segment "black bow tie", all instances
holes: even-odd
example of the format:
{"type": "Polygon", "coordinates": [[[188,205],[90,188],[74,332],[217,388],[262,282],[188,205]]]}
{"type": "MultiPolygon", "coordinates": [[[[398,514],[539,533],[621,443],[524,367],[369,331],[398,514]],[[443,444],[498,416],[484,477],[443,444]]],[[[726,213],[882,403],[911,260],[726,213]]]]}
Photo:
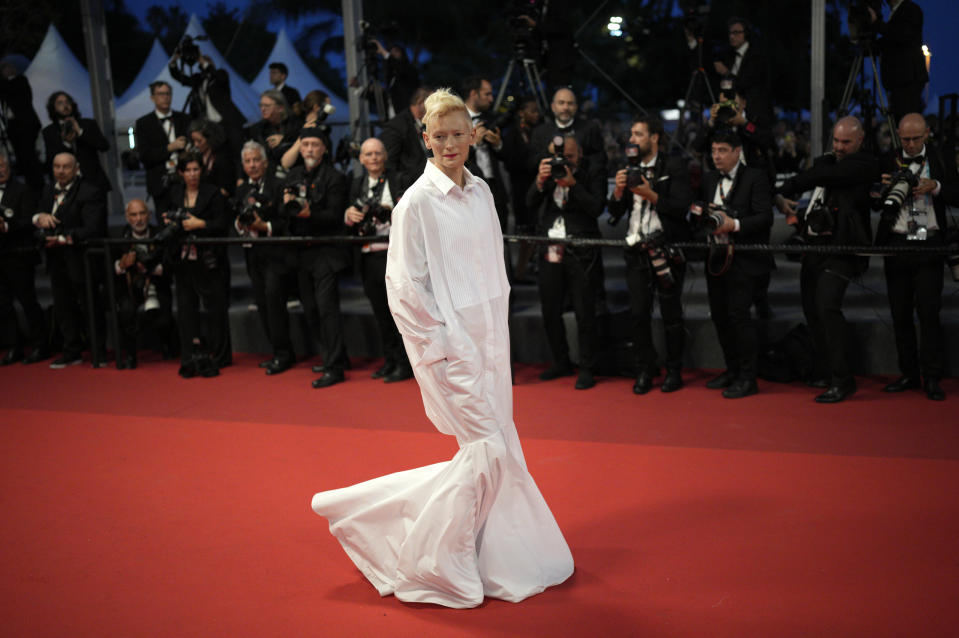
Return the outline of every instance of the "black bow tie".
{"type": "Polygon", "coordinates": [[[925,159],[925,155],[921,155],[913,157],[905,157],[902,162],[907,165],[911,164],[915,164],[920,165],[924,163],[925,159]]]}
{"type": "Polygon", "coordinates": [[[730,173],[724,172],[722,173],[721,174],[723,179],[732,181],[733,177],[730,173]]]}
{"type": "Polygon", "coordinates": [[[162,122],[170,119],[171,117],[171,115],[167,114],[169,115],[162,115],[158,116],[158,119],[162,122]]]}

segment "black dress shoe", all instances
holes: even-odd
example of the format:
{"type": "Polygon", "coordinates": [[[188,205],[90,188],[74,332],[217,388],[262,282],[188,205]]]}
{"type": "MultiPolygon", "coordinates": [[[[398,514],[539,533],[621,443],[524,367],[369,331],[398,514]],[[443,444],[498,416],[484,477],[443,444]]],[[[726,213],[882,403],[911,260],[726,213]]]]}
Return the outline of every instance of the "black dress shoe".
{"type": "Polygon", "coordinates": [[[680,372],[675,370],[673,371],[668,371],[661,387],[661,391],[665,393],[673,392],[681,389],[684,385],[680,372]]]}
{"type": "Polygon", "coordinates": [[[706,382],[705,386],[709,389],[724,389],[731,385],[735,380],[735,374],[727,370],[712,379],[706,382]]]}
{"type": "Polygon", "coordinates": [[[846,385],[832,385],[823,393],[814,398],[817,403],[837,403],[842,401],[856,392],[856,386],[854,382],[846,385]]]}
{"type": "Polygon", "coordinates": [[[587,370],[580,370],[577,380],[574,387],[578,390],[582,390],[589,389],[595,386],[595,380],[592,372],[587,370]]]}
{"type": "Polygon", "coordinates": [[[652,375],[648,372],[641,372],[637,377],[632,389],[634,394],[641,395],[648,393],[652,387],[652,375]]]}
{"type": "Polygon", "coordinates": [[[179,376],[183,378],[192,378],[196,376],[197,372],[195,360],[192,359],[184,363],[182,363],[178,371],[179,376]]]}
{"type": "Polygon", "coordinates": [[[391,362],[385,362],[384,365],[379,368],[371,374],[371,379],[377,379],[382,378],[387,376],[391,373],[396,369],[396,365],[391,362]]]}
{"type": "Polygon", "coordinates": [[[409,365],[398,365],[388,374],[384,378],[384,383],[392,383],[404,381],[414,377],[412,369],[409,365]]]}
{"type": "Polygon", "coordinates": [[[135,369],[137,365],[136,355],[128,355],[125,357],[118,357],[116,364],[116,368],[121,370],[126,369],[135,369]]]}
{"type": "Polygon", "coordinates": [[[328,387],[336,384],[345,381],[345,377],[342,371],[331,370],[330,371],[324,372],[322,376],[312,381],[312,387],[316,389],[328,387]]]}
{"type": "Polygon", "coordinates": [[[24,358],[22,351],[15,349],[10,349],[7,353],[0,361],[0,366],[6,366],[11,365],[20,361],[24,358]]]}
{"type": "Polygon", "coordinates": [[[896,393],[905,391],[909,389],[917,389],[921,387],[920,381],[918,377],[902,376],[899,379],[887,385],[883,388],[884,392],[891,393],[896,393]]]}
{"type": "Polygon", "coordinates": [[[823,378],[813,378],[805,381],[806,385],[813,388],[825,389],[830,387],[829,379],[823,378]]]}
{"type": "Polygon", "coordinates": [[[219,368],[210,355],[204,355],[198,355],[194,358],[196,373],[200,376],[207,378],[217,377],[220,373],[219,368]]]}
{"type": "Polygon", "coordinates": [[[21,361],[26,365],[36,363],[44,360],[50,358],[50,353],[43,349],[35,349],[21,361]]]}
{"type": "Polygon", "coordinates": [[[320,374],[325,373],[327,370],[326,366],[322,364],[318,364],[320,365],[314,365],[311,369],[313,373],[320,374]]]}
{"type": "Polygon", "coordinates": [[[548,381],[567,376],[572,376],[575,372],[572,365],[568,362],[563,364],[553,364],[539,375],[539,379],[543,381],[548,381]]]}
{"type": "Polygon", "coordinates": [[[736,399],[758,394],[758,386],[756,380],[737,380],[722,391],[722,397],[730,399],[736,399]]]}
{"type": "Polygon", "coordinates": [[[923,388],[928,398],[932,400],[939,401],[945,400],[945,394],[936,379],[928,378],[924,381],[923,388]]]}
{"type": "Polygon", "coordinates": [[[292,362],[280,360],[275,358],[269,362],[265,370],[265,375],[274,375],[284,372],[292,367],[292,362]]]}
{"type": "Polygon", "coordinates": [[[267,368],[276,360],[274,359],[267,359],[269,360],[265,360],[258,363],[258,367],[261,368],[267,368]]]}

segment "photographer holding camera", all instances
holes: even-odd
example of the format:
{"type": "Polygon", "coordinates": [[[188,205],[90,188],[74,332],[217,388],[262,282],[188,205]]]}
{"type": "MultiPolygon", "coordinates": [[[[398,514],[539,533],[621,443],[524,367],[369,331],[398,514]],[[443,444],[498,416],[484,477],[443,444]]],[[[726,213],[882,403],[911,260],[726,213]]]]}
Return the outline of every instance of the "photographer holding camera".
{"type": "Polygon", "coordinates": [[[704,154],[709,154],[710,164],[712,160],[712,147],[716,131],[731,129],[741,141],[741,161],[751,168],[761,169],[766,175],[771,187],[775,182],[775,170],[771,156],[775,143],[769,121],[760,114],[754,114],[751,109],[747,111],[748,103],[742,90],[730,78],[722,79],[718,103],[712,105],[703,143],[700,148],[704,154]]]}
{"type": "Polygon", "coordinates": [[[867,8],[872,25],[880,36],[878,43],[881,55],[880,78],[888,96],[890,111],[897,122],[911,112],[923,112],[922,90],[929,79],[923,52],[923,11],[913,0],[887,0],[890,7],[889,20],[884,22],[881,13],[881,1],[867,8]]]}
{"type": "Polygon", "coordinates": [[[255,141],[267,150],[271,174],[275,174],[281,163],[283,156],[295,143],[302,125],[299,118],[295,116],[287,103],[283,93],[277,90],[269,90],[261,93],[259,105],[262,119],[248,127],[245,132],[247,140],[255,141]]]}
{"type": "Polygon", "coordinates": [[[224,266],[224,247],[186,243],[181,240],[190,237],[221,237],[226,235],[229,225],[225,199],[216,187],[202,180],[203,170],[202,158],[193,151],[178,156],[177,171],[181,181],[171,189],[171,200],[176,209],[163,213],[165,228],[158,233],[158,241],[168,243],[174,270],[181,354],[180,377],[189,378],[196,376],[212,377],[219,375],[219,368],[230,362],[226,279],[221,271],[224,266]],[[204,341],[201,336],[199,308],[201,300],[208,313],[208,339],[204,341]]]}
{"type": "Polygon", "coordinates": [[[706,384],[709,389],[722,389],[724,398],[743,398],[757,393],[758,336],[750,311],[757,290],[768,282],[768,276],[774,264],[771,253],[749,252],[734,252],[734,243],[767,244],[773,220],[770,184],[764,171],[744,165],[741,161],[742,143],[737,134],[729,129],[716,132],[712,139],[711,154],[716,170],[706,174],[703,180],[702,197],[705,207],[698,219],[691,215],[691,221],[710,237],[710,248],[706,271],[706,278],[711,318],[715,326],[727,369],[706,384]]]}
{"type": "Polygon", "coordinates": [[[667,255],[662,243],[688,240],[689,232],[685,217],[692,198],[689,178],[685,164],[680,158],[668,156],[659,146],[664,137],[662,121],[646,114],[633,117],[627,151],[631,164],[616,173],[614,189],[608,202],[609,222],[615,225],[623,216],[628,215],[625,258],[633,337],[637,345],[638,374],[633,389],[634,394],[646,394],[652,387],[652,381],[659,373],[658,355],[653,344],[652,331],[653,297],[658,296],[665,332],[666,355],[665,360],[666,376],[660,390],[671,393],[683,386],[681,372],[686,335],[681,296],[686,267],[678,253],[667,255]]]}
{"type": "MultiPolygon", "coordinates": [[[[799,234],[809,245],[866,245],[871,243],[870,208],[870,189],[878,173],[878,159],[862,149],[864,134],[861,122],[852,115],[839,119],[832,130],[832,151],[816,159],[811,168],[787,180],[776,195],[776,206],[787,215],[797,215],[795,198],[808,190],[813,190],[809,205],[799,221],[799,234]]],[[[868,268],[868,257],[844,254],[817,254],[809,252],[803,254],[800,278],[800,286],[803,311],[815,345],[816,367],[813,378],[807,381],[808,386],[827,389],[814,400],[820,403],[834,403],[842,401],[857,390],[847,351],[848,326],[842,313],[842,302],[849,282],[868,268]]]]}
{"type": "MultiPolygon", "coordinates": [[[[273,225],[273,235],[308,236],[342,235],[344,231],[343,211],[347,208],[345,177],[336,170],[329,154],[330,142],[323,128],[310,127],[300,130],[299,141],[303,165],[294,167],[288,175],[284,188],[282,213],[273,225]]],[[[313,371],[322,375],[311,383],[314,388],[324,388],[345,381],[344,371],[349,364],[344,341],[338,285],[339,275],[349,267],[349,249],[339,244],[315,244],[288,253],[284,268],[297,273],[301,298],[306,316],[319,343],[322,365],[313,366],[313,371]]],[[[288,324],[282,321],[271,322],[271,334],[276,342],[284,343],[289,339],[288,324]]]]}
{"type": "Polygon", "coordinates": [[[150,96],[155,106],[154,111],[137,119],[134,128],[137,152],[146,172],[146,184],[147,192],[152,199],[156,210],[163,211],[170,209],[169,189],[172,182],[176,177],[176,166],[178,155],[188,148],[190,120],[186,114],[172,109],[172,86],[163,80],[150,83],[150,96]]]}
{"type": "MultiPolygon", "coordinates": [[[[46,259],[53,296],[54,312],[63,340],[62,354],[49,365],[53,369],[59,369],[82,362],[83,336],[86,324],[87,286],[98,287],[102,280],[98,275],[102,269],[92,269],[92,281],[87,281],[83,261],[83,249],[80,245],[84,240],[107,236],[107,212],[104,192],[80,175],[80,164],[71,152],[60,152],[52,158],[54,182],[45,186],[39,201],[39,211],[32,219],[37,234],[46,250],[46,259]]],[[[105,353],[105,326],[101,294],[94,294],[94,319],[96,323],[97,342],[89,346],[98,353],[105,353]]],[[[104,357],[98,358],[105,366],[104,357]]]]}
{"type": "Polygon", "coordinates": [[[570,88],[562,87],[554,92],[550,106],[552,118],[548,118],[533,130],[529,144],[530,154],[527,162],[532,170],[537,171],[541,159],[550,153],[549,148],[555,136],[575,137],[580,156],[588,160],[591,167],[605,175],[608,163],[604,138],[598,122],[591,119],[577,118],[578,104],[576,96],[570,88]]]}
{"type": "MultiPolygon", "coordinates": [[[[596,247],[577,247],[560,244],[552,244],[542,248],[538,279],[544,325],[553,360],[552,365],[539,376],[542,381],[573,375],[573,365],[570,360],[563,316],[564,301],[568,291],[576,317],[579,349],[579,374],[575,385],[576,389],[589,389],[595,385],[593,372],[596,362],[596,291],[604,285],[599,267],[600,249],[596,247]]],[[[597,219],[603,210],[606,181],[604,173],[583,157],[575,137],[557,136],[548,148],[554,156],[541,159],[535,180],[527,192],[527,206],[535,210],[542,209],[537,232],[555,239],[571,237],[600,238],[597,219]]]]}
{"type": "MultiPolygon", "coordinates": [[[[288,276],[270,277],[268,273],[274,262],[282,268],[287,247],[266,244],[256,245],[244,245],[245,263],[252,287],[258,316],[262,327],[273,347],[273,358],[260,363],[267,375],[278,374],[290,368],[295,360],[291,343],[278,341],[273,338],[273,323],[289,321],[286,314],[286,295],[288,276]],[[270,285],[279,287],[277,294],[269,294],[268,289],[270,285]],[[272,307],[271,303],[282,304],[282,310],[272,307]]],[[[259,143],[251,140],[244,144],[241,154],[242,166],[245,176],[230,203],[235,216],[234,227],[240,235],[249,237],[272,236],[274,221],[278,215],[279,204],[282,194],[282,184],[269,169],[269,162],[266,149],[259,143]]]]}
{"type": "Polygon", "coordinates": [[[430,87],[421,86],[412,93],[408,107],[399,112],[385,124],[379,136],[385,146],[387,155],[387,170],[401,173],[411,180],[415,180],[423,173],[428,157],[427,150],[422,134],[425,129],[422,119],[425,114],[425,100],[433,92],[430,87]]]}
{"type": "MultiPolygon", "coordinates": [[[[885,186],[879,202],[883,207],[876,233],[876,244],[882,246],[944,246],[947,227],[945,205],[959,205],[956,196],[959,180],[954,170],[948,170],[936,146],[929,142],[929,129],[921,113],[909,113],[899,123],[898,132],[903,152],[881,158],[882,179],[885,186]]],[[[938,382],[945,372],[943,335],[940,318],[944,257],[939,255],[904,254],[884,257],[883,262],[888,296],[892,317],[901,377],[883,388],[888,393],[921,387],[930,400],[944,400],[945,395],[938,382]],[[913,315],[918,316],[920,335],[918,348],[913,315]]]]}
{"type": "MultiPolygon", "coordinates": [[[[346,209],[344,220],[347,227],[357,234],[363,236],[388,236],[391,228],[391,212],[405,190],[406,178],[401,174],[386,170],[386,148],[378,138],[369,138],[362,144],[359,159],[365,170],[352,180],[349,193],[350,207],[346,209]]],[[[376,318],[385,358],[384,365],[372,374],[373,378],[383,378],[387,384],[412,378],[413,374],[402,340],[389,309],[385,281],[388,243],[381,242],[365,244],[360,248],[360,263],[363,286],[376,318]]]]}
{"type": "MultiPolygon", "coordinates": [[[[156,244],[132,243],[126,246],[120,246],[114,264],[116,279],[116,297],[120,334],[120,348],[126,352],[126,357],[117,352],[117,369],[135,369],[137,365],[137,339],[146,324],[154,324],[165,359],[173,355],[173,327],[171,278],[163,263],[163,246],[156,244]]],[[[127,224],[122,233],[123,239],[148,239],[156,236],[160,228],[149,223],[149,209],[142,199],[132,199],[126,204],[125,213],[127,224]]]]}
{"type": "Polygon", "coordinates": [[[76,102],[70,95],[62,91],[52,93],[47,103],[47,110],[51,123],[42,130],[45,152],[47,172],[56,179],[52,169],[52,161],[59,153],[67,152],[73,155],[82,168],[82,175],[85,180],[105,193],[111,190],[111,184],[100,162],[99,153],[108,151],[109,144],[96,121],[89,118],[81,118],[76,102]]]}
{"type": "Polygon", "coordinates": [[[728,39],[728,47],[714,64],[714,68],[720,78],[731,76],[744,98],[748,101],[755,116],[768,121],[772,120],[772,107],[769,97],[769,81],[765,56],[750,39],[752,34],[747,21],[738,17],[732,17],[727,21],[728,39]]]}

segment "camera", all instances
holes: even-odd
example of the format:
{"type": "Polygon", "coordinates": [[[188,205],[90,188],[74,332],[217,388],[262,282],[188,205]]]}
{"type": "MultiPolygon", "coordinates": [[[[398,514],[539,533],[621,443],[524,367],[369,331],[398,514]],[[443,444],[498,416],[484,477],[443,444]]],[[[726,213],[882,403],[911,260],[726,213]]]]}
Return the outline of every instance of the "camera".
{"type": "Polygon", "coordinates": [[[260,193],[254,190],[242,198],[238,201],[234,203],[234,208],[237,212],[236,220],[239,224],[248,227],[258,218],[264,221],[271,221],[274,211],[274,203],[266,194],[260,193]]]}
{"type": "Polygon", "coordinates": [[[196,43],[197,41],[206,40],[207,36],[200,36],[194,37],[189,35],[185,35],[178,44],[173,54],[178,54],[184,65],[191,66],[198,64],[201,54],[199,47],[196,43]]]}
{"type": "Polygon", "coordinates": [[[882,15],[882,4],[881,0],[852,0],[849,7],[847,21],[851,41],[855,43],[872,40],[877,35],[874,23],[872,22],[869,10],[871,7],[876,14],[880,19],[882,15]]]}
{"type": "Polygon", "coordinates": [[[359,198],[352,205],[364,213],[364,217],[361,223],[354,226],[354,232],[360,236],[371,236],[376,235],[376,228],[377,224],[384,224],[390,222],[392,210],[379,204],[379,193],[359,198]]]}
{"type": "Polygon", "coordinates": [[[181,208],[173,211],[168,211],[164,213],[166,220],[166,225],[157,233],[156,238],[157,242],[164,243],[169,241],[179,236],[183,231],[183,221],[187,219],[190,213],[181,208]]]}
{"type": "Polygon", "coordinates": [[[679,250],[666,245],[665,231],[657,230],[645,236],[640,240],[639,247],[647,252],[651,267],[663,289],[671,288],[675,283],[671,268],[672,263],[683,263],[683,255],[679,250]]]}
{"type": "Polygon", "coordinates": [[[739,112],[739,107],[735,100],[725,100],[718,103],[719,108],[716,117],[716,125],[720,126],[724,126],[728,125],[729,121],[737,116],[739,112]]]}
{"type": "Polygon", "coordinates": [[[632,189],[642,185],[644,178],[648,181],[652,181],[652,177],[651,172],[641,166],[640,148],[634,144],[627,144],[625,148],[625,153],[627,160],[626,174],[627,178],[626,188],[632,189]]]}
{"type": "Polygon", "coordinates": [[[564,154],[564,149],[565,137],[558,135],[553,138],[554,155],[549,160],[549,165],[551,168],[551,178],[555,180],[566,178],[566,167],[572,167],[569,161],[564,154]]]}
{"type": "Polygon", "coordinates": [[[284,194],[289,193],[293,195],[293,199],[283,204],[282,213],[289,217],[296,217],[302,209],[310,203],[308,198],[309,190],[309,184],[304,180],[297,180],[286,185],[283,190],[284,194]]]}
{"type": "Polygon", "coordinates": [[[507,16],[507,29],[513,45],[514,56],[518,59],[526,59],[537,54],[540,47],[539,37],[535,26],[541,22],[545,3],[541,0],[512,0],[507,6],[505,12],[507,16]]]}
{"type": "Polygon", "coordinates": [[[890,181],[883,189],[880,194],[879,198],[882,203],[883,212],[887,214],[896,214],[901,208],[906,200],[910,195],[912,191],[919,184],[919,176],[907,167],[896,170],[890,177],[890,181]]]}
{"type": "Polygon", "coordinates": [[[511,123],[514,118],[519,107],[519,102],[511,97],[507,98],[510,103],[507,109],[497,114],[490,122],[483,121],[479,122],[489,130],[502,130],[502,128],[511,123]]]}
{"type": "Polygon", "coordinates": [[[59,130],[61,138],[65,139],[69,136],[74,132],[74,127],[72,119],[64,119],[59,121],[59,130]]]}
{"type": "Polygon", "coordinates": [[[729,208],[724,205],[719,205],[710,203],[708,205],[701,201],[696,201],[691,204],[689,210],[689,220],[692,226],[710,233],[722,226],[724,219],[724,214],[731,217],[735,216],[729,208]]]}
{"type": "Polygon", "coordinates": [[[835,219],[834,208],[829,207],[824,202],[818,201],[806,210],[805,215],[805,224],[811,231],[818,235],[828,233],[832,231],[835,225],[835,219]]]}

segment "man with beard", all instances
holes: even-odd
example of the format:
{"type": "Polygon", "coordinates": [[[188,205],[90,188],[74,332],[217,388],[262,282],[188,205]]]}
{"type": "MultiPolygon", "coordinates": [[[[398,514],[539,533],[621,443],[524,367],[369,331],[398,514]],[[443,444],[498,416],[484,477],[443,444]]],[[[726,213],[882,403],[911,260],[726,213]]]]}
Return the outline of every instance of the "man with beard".
{"type": "Polygon", "coordinates": [[[107,192],[111,190],[111,185],[100,162],[99,153],[108,151],[109,144],[95,120],[81,117],[76,103],[70,95],[62,91],[56,91],[50,97],[47,103],[47,110],[51,123],[42,130],[48,172],[53,176],[52,163],[56,155],[65,152],[72,154],[82,168],[82,175],[86,183],[94,185],[102,191],[107,192]]]}
{"type": "MultiPolygon", "coordinates": [[[[328,154],[330,143],[323,129],[312,127],[303,129],[300,134],[300,152],[305,164],[293,169],[288,176],[286,190],[283,196],[284,209],[289,215],[282,215],[273,229],[274,234],[301,236],[341,235],[344,231],[343,212],[346,208],[346,187],[343,175],[336,170],[328,154]]],[[[312,382],[313,388],[323,388],[345,381],[344,371],[349,364],[344,343],[338,284],[339,275],[349,266],[349,252],[344,246],[335,244],[319,244],[300,249],[296,266],[301,297],[307,317],[319,342],[322,365],[314,366],[314,371],[322,375],[312,382]]],[[[288,339],[282,320],[270,325],[276,339],[288,339]]]]}
{"type": "Polygon", "coordinates": [[[570,88],[560,88],[554,93],[550,107],[553,117],[540,124],[533,132],[530,143],[530,155],[527,161],[533,171],[537,170],[540,160],[548,155],[550,143],[555,136],[575,137],[582,154],[589,162],[592,167],[606,174],[608,160],[605,149],[605,143],[599,125],[596,121],[576,117],[578,106],[576,96],[570,88]]]}

